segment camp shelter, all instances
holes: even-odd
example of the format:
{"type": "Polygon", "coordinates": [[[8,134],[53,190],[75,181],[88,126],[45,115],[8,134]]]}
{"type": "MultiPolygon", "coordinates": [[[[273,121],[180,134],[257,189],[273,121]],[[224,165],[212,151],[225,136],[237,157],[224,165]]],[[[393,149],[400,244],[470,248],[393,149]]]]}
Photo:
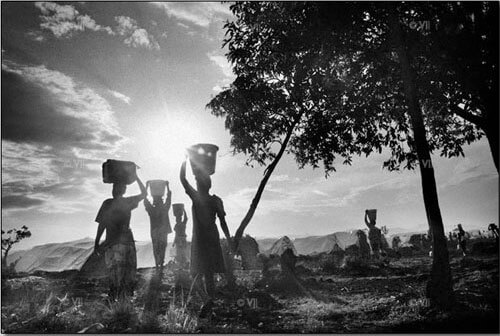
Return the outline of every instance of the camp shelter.
{"type": "MultiPolygon", "coordinates": [[[[94,244],[94,240],[90,238],[85,238],[79,240],[61,243],[53,243],[36,246],[29,250],[17,251],[12,252],[8,258],[8,263],[15,263],[15,268],[17,272],[22,272],[31,273],[36,271],[51,272],[59,272],[71,270],[80,270],[83,275],[94,276],[100,276],[102,273],[100,269],[105,268],[103,258],[99,258],[93,255],[94,244]]],[[[144,242],[136,241],[137,263],[138,268],[154,267],[154,259],[151,242],[144,242]]],[[[170,258],[169,254],[171,242],[167,248],[165,260],[167,262],[170,258]]]]}
{"type": "Polygon", "coordinates": [[[269,256],[270,255],[276,255],[281,256],[287,249],[291,249],[293,253],[297,256],[298,254],[293,242],[292,241],[289,237],[285,236],[283,236],[274,243],[269,250],[265,251],[264,253],[269,256]]]}
{"type": "Polygon", "coordinates": [[[245,235],[239,242],[237,254],[241,256],[242,266],[243,270],[260,269],[259,262],[257,256],[259,252],[259,246],[257,242],[254,238],[249,235],[245,235]]]}

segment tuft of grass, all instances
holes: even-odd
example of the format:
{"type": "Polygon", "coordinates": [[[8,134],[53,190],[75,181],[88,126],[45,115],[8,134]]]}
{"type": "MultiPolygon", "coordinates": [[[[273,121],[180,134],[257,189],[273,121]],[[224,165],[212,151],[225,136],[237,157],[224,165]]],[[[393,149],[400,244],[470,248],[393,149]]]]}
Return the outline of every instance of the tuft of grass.
{"type": "Polygon", "coordinates": [[[165,314],[159,318],[163,326],[164,332],[169,333],[194,333],[198,326],[198,317],[188,310],[188,305],[192,298],[192,293],[193,285],[191,287],[186,300],[184,300],[184,294],[181,290],[180,302],[176,304],[176,299],[175,292],[165,314]]]}
{"type": "Polygon", "coordinates": [[[139,321],[138,315],[133,304],[129,298],[125,296],[120,296],[117,300],[113,301],[109,300],[106,306],[105,304],[104,320],[107,327],[107,331],[112,332],[120,332],[131,331],[138,327],[139,321]]]}

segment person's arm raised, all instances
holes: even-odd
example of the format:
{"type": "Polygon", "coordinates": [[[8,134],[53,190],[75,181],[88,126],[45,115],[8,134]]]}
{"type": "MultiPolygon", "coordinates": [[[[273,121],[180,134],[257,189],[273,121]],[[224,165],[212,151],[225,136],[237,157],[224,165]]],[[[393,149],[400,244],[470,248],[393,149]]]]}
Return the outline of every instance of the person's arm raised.
{"type": "Polygon", "coordinates": [[[136,182],[138,183],[141,193],[141,194],[137,195],[138,199],[139,197],[141,201],[143,199],[147,196],[147,190],[146,188],[138,176],[136,174],[136,182]]]}
{"type": "Polygon", "coordinates": [[[184,160],[181,166],[180,173],[180,180],[187,194],[191,197],[193,196],[195,191],[194,189],[189,183],[186,178],[186,160],[184,160]]]}
{"type": "Polygon", "coordinates": [[[371,226],[371,224],[368,220],[367,217],[368,219],[368,215],[366,211],[365,213],[364,220],[366,225],[369,227],[371,226]]]}
{"type": "Polygon", "coordinates": [[[171,204],[172,193],[169,187],[169,183],[170,182],[166,181],[167,195],[165,203],[165,207],[168,209],[170,208],[171,204]]]}
{"type": "Polygon", "coordinates": [[[188,217],[185,209],[183,209],[183,219],[182,221],[183,225],[187,225],[186,224],[188,220],[188,217]]]}

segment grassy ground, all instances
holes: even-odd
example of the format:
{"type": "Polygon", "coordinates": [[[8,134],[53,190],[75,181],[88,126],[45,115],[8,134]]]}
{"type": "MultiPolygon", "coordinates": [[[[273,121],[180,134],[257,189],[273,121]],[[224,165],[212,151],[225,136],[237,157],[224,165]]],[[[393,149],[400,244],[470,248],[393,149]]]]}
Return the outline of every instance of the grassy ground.
{"type": "Polygon", "coordinates": [[[151,333],[168,332],[172,333],[193,332],[224,333],[274,333],[328,332],[343,333],[391,332],[498,332],[498,255],[481,256],[477,255],[462,259],[455,256],[451,261],[457,304],[452,312],[442,313],[430,310],[424,294],[431,258],[423,256],[390,260],[389,265],[369,265],[362,269],[358,268],[324,271],[307,269],[307,263],[299,267],[301,283],[313,295],[304,295],[294,290],[293,285],[277,277],[267,281],[261,280],[258,271],[237,271],[238,286],[230,292],[220,280],[217,285],[218,294],[212,312],[205,318],[197,317],[202,301],[195,291],[190,291],[190,281],[175,280],[173,271],[166,270],[159,276],[151,269],[140,270],[138,288],[132,299],[113,302],[105,295],[106,289],[104,280],[82,280],[71,273],[47,276],[28,276],[2,280],[2,333],[75,333],[82,330],[92,333],[118,332],[151,333]]]}

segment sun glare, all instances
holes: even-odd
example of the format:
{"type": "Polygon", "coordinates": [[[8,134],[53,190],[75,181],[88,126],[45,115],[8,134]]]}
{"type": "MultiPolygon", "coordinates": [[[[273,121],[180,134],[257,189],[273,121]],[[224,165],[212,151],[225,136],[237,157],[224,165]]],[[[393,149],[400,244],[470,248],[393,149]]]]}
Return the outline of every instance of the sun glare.
{"type": "Polygon", "coordinates": [[[209,141],[208,137],[206,133],[196,120],[188,114],[181,114],[162,118],[158,118],[149,121],[148,125],[144,125],[143,130],[144,130],[143,137],[144,153],[146,161],[155,161],[159,166],[178,167],[185,157],[186,153],[186,148],[194,144],[209,141]]]}

